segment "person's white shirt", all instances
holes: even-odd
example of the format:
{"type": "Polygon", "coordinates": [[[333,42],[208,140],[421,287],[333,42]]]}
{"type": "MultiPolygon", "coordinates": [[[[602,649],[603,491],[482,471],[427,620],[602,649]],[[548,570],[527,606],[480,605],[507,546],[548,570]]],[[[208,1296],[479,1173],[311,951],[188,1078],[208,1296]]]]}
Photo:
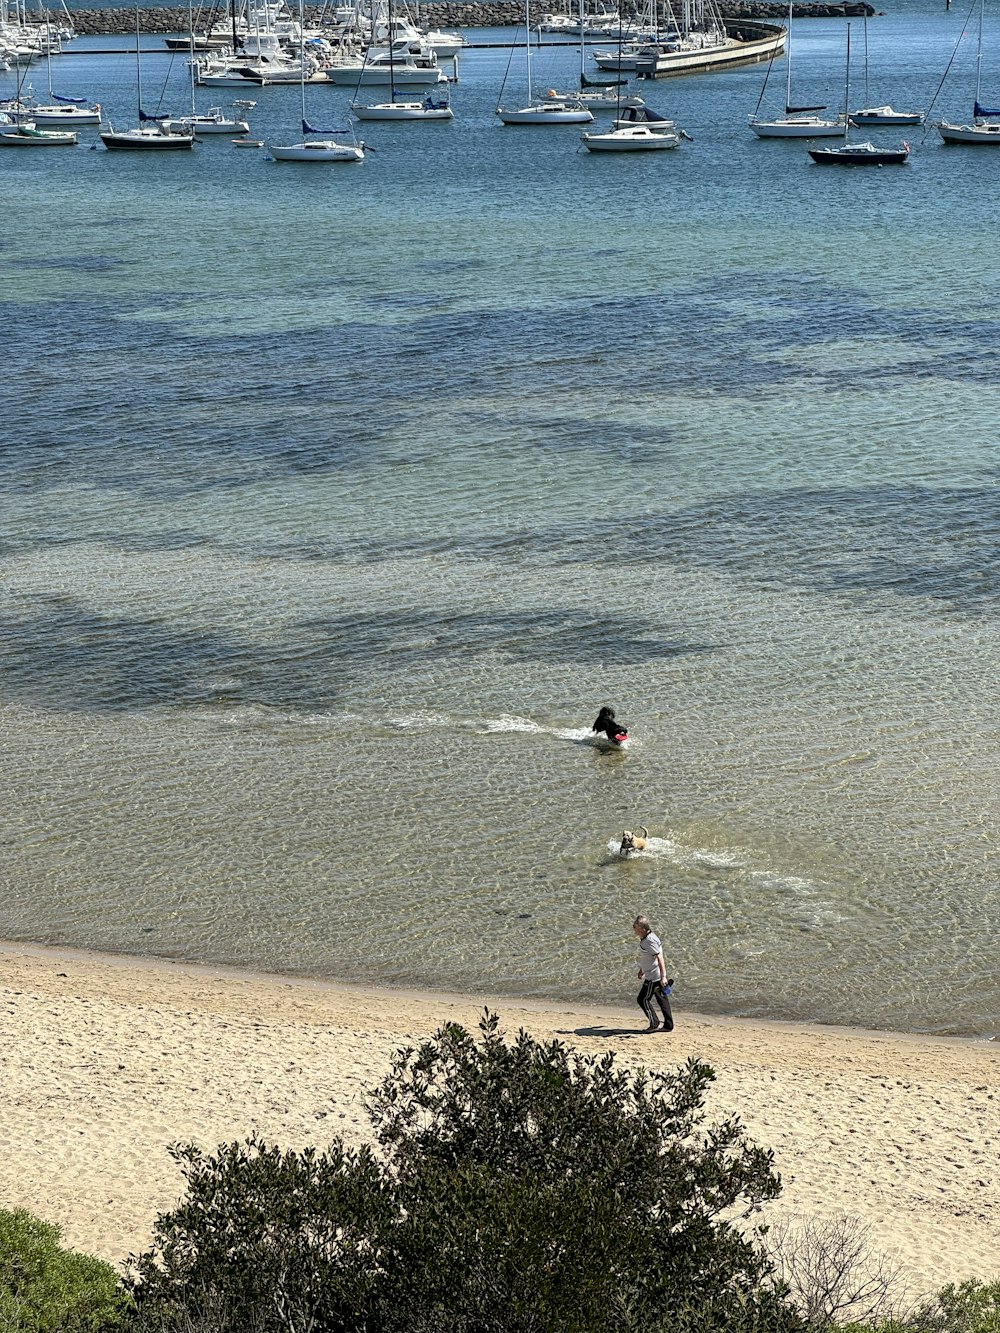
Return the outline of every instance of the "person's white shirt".
{"type": "Polygon", "coordinates": [[[658,959],[662,954],[662,947],[660,939],[653,931],[649,931],[639,942],[639,969],[644,981],[658,981],[660,977],[660,971],[658,959]]]}

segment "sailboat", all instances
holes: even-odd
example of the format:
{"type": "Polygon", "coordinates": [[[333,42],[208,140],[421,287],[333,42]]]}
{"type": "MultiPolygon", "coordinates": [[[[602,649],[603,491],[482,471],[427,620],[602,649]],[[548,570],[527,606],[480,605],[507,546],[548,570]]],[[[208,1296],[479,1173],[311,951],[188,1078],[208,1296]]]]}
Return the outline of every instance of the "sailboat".
{"type": "Polygon", "coordinates": [[[267,144],[273,160],[282,162],[295,161],[301,162],[356,163],[364,160],[365,146],[354,139],[353,131],[334,131],[314,127],[307,121],[305,95],[304,0],[299,1],[301,116],[301,125],[303,138],[300,142],[288,145],[267,144]],[[333,135],[341,132],[351,134],[351,142],[341,142],[334,138],[308,138],[309,135],[333,135]]]}
{"type": "MultiPolygon", "coordinates": [[[[401,121],[421,120],[444,121],[453,119],[453,112],[450,103],[450,96],[436,98],[429,91],[422,100],[400,101],[396,99],[395,76],[395,55],[396,29],[393,19],[392,0],[388,2],[388,39],[390,98],[388,102],[362,103],[354,100],[350,107],[360,121],[384,120],[401,121]]],[[[360,89],[364,69],[357,84],[360,89]]]]}
{"type": "Polygon", "coordinates": [[[868,45],[867,12],[864,16],[864,70],[865,108],[850,113],[849,119],[856,127],[877,126],[908,126],[922,124],[922,112],[895,111],[891,106],[871,107],[869,103],[868,70],[868,45]]]}
{"type": "Polygon", "coordinates": [[[101,124],[102,110],[99,103],[90,104],[86,98],[61,96],[53,91],[51,67],[51,33],[47,30],[50,39],[45,46],[49,104],[41,105],[34,102],[32,90],[28,88],[27,108],[31,119],[37,127],[66,128],[101,124]]]}
{"type": "Polygon", "coordinates": [[[525,49],[528,103],[520,108],[505,108],[498,103],[496,114],[505,125],[544,124],[583,124],[593,122],[593,113],[577,99],[565,99],[555,96],[542,99],[533,99],[532,93],[530,0],[525,1],[525,49]]]}
{"type": "MultiPolygon", "coordinates": [[[[664,118],[656,119],[656,113],[649,113],[651,118],[639,117],[639,112],[649,112],[644,105],[630,108],[633,114],[629,119],[622,119],[621,83],[615,88],[618,96],[614,126],[611,131],[594,133],[585,131],[580,138],[589,152],[618,152],[661,151],[677,147],[681,139],[673,124],[664,118]]],[[[619,29],[619,51],[621,48],[621,29],[619,29]]]]}
{"type": "Polygon", "coordinates": [[[379,103],[362,103],[352,102],[351,109],[360,121],[388,120],[395,121],[427,120],[436,121],[447,121],[453,119],[454,114],[447,93],[437,98],[430,91],[422,100],[399,101],[393,97],[394,87],[390,92],[390,101],[379,103]]]}
{"type": "Polygon", "coordinates": [[[41,130],[36,128],[32,122],[23,120],[18,123],[0,124],[0,147],[41,147],[74,146],[78,143],[75,131],[63,130],[41,130]]]}
{"type": "Polygon", "coordinates": [[[231,104],[239,114],[235,117],[225,115],[220,107],[210,107],[206,113],[199,114],[196,109],[196,70],[194,24],[192,9],[189,4],[190,55],[189,63],[191,110],[189,115],[165,119],[162,123],[169,133],[182,134],[192,132],[196,135],[217,134],[249,134],[249,125],[245,117],[245,112],[256,105],[255,100],[239,99],[231,104]]]}
{"type": "Polygon", "coordinates": [[[622,90],[629,81],[619,73],[619,78],[593,85],[586,77],[586,53],[585,34],[587,30],[584,8],[584,0],[579,1],[579,31],[580,35],[579,52],[579,91],[565,93],[549,90],[548,97],[580,104],[593,111],[613,110],[619,115],[622,107],[641,107],[645,104],[640,96],[622,90]]]}
{"type": "Polygon", "coordinates": [[[980,0],[976,65],[976,87],[972,123],[963,124],[941,121],[937,128],[944,142],[983,145],[1000,143],[1000,108],[983,107],[980,102],[984,0],[980,0]]]}
{"type": "Polygon", "coordinates": [[[815,163],[822,165],[871,165],[880,166],[905,164],[909,155],[909,147],[905,140],[899,149],[877,147],[871,142],[852,144],[847,143],[850,120],[846,113],[850,100],[850,23],[847,27],[847,47],[845,81],[845,112],[843,130],[843,145],[808,149],[809,155],[815,163]]]}
{"type": "Polygon", "coordinates": [[[138,127],[117,132],[109,120],[107,129],[100,132],[100,138],[108,150],[155,151],[170,151],[192,149],[194,142],[194,132],[172,133],[164,127],[164,122],[157,117],[147,115],[142,109],[142,93],[140,47],[139,10],[136,6],[136,60],[138,127]]]}
{"type": "Polygon", "coordinates": [[[791,102],[791,88],[792,48],[791,40],[792,22],[792,0],[789,0],[788,19],[788,36],[786,44],[786,85],[784,117],[768,120],[761,120],[758,115],[772,65],[769,61],[768,70],[757,106],[750,120],[750,127],[759,138],[804,138],[840,136],[843,132],[843,126],[839,118],[831,121],[811,113],[825,111],[825,106],[794,106],[791,102]]]}

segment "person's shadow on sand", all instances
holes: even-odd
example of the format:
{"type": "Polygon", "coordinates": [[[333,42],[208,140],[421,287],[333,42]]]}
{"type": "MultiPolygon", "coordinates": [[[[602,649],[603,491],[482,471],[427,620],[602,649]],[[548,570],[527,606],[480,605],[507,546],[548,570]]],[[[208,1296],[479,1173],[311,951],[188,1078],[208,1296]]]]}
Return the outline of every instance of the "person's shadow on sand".
{"type": "Polygon", "coordinates": [[[602,1038],[615,1037],[644,1037],[648,1035],[646,1031],[633,1028],[614,1028],[599,1026],[593,1026],[559,1031],[559,1036],[596,1037],[602,1038]]]}

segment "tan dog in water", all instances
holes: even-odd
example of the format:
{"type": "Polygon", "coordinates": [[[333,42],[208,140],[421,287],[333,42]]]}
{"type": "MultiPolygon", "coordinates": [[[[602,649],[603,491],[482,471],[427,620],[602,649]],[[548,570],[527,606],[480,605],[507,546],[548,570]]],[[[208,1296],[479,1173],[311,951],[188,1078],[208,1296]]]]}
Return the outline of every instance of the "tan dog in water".
{"type": "Polygon", "coordinates": [[[628,857],[631,853],[645,850],[648,845],[649,832],[644,826],[638,826],[637,831],[623,830],[621,843],[618,854],[622,857],[628,857]]]}

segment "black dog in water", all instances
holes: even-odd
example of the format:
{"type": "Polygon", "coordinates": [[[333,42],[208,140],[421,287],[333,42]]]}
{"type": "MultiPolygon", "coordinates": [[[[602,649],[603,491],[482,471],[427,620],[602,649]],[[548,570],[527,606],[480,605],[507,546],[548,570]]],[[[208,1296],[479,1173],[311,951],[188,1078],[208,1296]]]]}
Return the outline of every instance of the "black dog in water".
{"type": "Polygon", "coordinates": [[[628,738],[627,727],[622,723],[616,722],[614,709],[604,705],[600,711],[592,727],[592,731],[603,734],[613,744],[619,745],[628,738]]]}

